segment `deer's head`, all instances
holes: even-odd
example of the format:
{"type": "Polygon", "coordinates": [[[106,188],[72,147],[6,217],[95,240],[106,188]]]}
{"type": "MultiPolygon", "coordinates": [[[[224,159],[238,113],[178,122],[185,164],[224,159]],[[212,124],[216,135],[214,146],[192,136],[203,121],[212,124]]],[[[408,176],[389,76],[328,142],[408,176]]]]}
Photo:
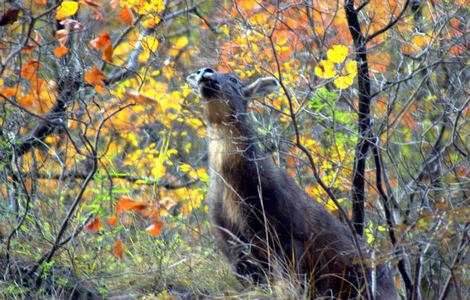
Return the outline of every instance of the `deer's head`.
{"type": "Polygon", "coordinates": [[[262,97],[270,93],[278,91],[279,87],[278,81],[272,77],[268,77],[260,78],[250,84],[246,85],[235,75],[231,73],[220,73],[210,68],[203,68],[198,70],[195,74],[188,76],[187,80],[194,90],[198,94],[207,101],[208,105],[207,117],[210,122],[226,119],[226,117],[235,115],[246,112],[249,99],[262,97]]]}

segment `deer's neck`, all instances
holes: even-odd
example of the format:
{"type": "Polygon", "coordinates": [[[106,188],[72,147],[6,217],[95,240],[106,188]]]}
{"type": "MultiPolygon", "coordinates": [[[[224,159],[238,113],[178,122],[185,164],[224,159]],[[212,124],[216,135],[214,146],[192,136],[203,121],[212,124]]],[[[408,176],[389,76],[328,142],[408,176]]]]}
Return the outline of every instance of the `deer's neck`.
{"type": "Polygon", "coordinates": [[[210,166],[217,172],[222,173],[242,167],[246,167],[246,163],[251,160],[256,159],[260,157],[260,152],[257,147],[256,142],[256,136],[253,129],[251,127],[247,122],[240,122],[240,120],[233,120],[214,124],[210,124],[208,129],[209,143],[210,166]]]}

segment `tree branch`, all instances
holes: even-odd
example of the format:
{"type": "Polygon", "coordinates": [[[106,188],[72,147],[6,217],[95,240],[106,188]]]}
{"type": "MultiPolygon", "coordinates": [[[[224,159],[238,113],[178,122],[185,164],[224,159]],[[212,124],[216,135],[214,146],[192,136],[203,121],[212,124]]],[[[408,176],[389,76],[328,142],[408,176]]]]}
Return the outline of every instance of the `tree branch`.
{"type": "Polygon", "coordinates": [[[408,6],[410,1],[408,0],[406,0],[404,6],[396,18],[391,20],[387,25],[368,36],[367,37],[365,41],[365,43],[367,43],[376,37],[392,28],[403,16],[408,6]]]}
{"type": "Polygon", "coordinates": [[[366,48],[366,40],[362,34],[357,12],[354,8],[354,0],[345,0],[345,10],[350,33],[353,39],[356,55],[355,59],[357,63],[358,73],[359,111],[358,112],[358,142],[356,148],[356,152],[353,173],[352,198],[353,214],[353,221],[356,231],[359,235],[363,235],[364,219],[365,183],[365,169],[368,150],[370,143],[368,139],[370,128],[370,113],[371,93],[369,72],[366,48]]]}

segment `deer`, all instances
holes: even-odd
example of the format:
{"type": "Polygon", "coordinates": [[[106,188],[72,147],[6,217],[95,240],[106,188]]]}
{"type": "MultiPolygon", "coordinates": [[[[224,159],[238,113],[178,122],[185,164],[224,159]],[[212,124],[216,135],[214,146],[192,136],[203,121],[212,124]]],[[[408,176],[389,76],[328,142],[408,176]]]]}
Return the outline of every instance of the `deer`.
{"type": "Polygon", "coordinates": [[[262,77],[250,84],[245,84],[235,74],[218,72],[212,68],[206,67],[187,77],[187,81],[204,101],[204,117],[207,123],[209,163],[209,184],[207,197],[210,220],[214,228],[218,248],[232,265],[240,280],[261,283],[268,281],[276,266],[293,274],[308,286],[311,297],[318,296],[346,299],[360,296],[369,299],[398,299],[394,284],[385,265],[380,265],[373,269],[358,262],[358,250],[367,253],[365,243],[343,223],[326,210],[324,206],[311,197],[283,170],[267,155],[263,152],[258,144],[257,133],[252,124],[248,110],[249,100],[263,97],[280,89],[280,83],[273,77],[262,77]],[[375,284],[371,284],[371,273],[375,274],[375,284]],[[372,293],[365,293],[368,287],[373,286],[372,293]],[[359,249],[355,245],[355,240],[359,242],[359,249]]]}

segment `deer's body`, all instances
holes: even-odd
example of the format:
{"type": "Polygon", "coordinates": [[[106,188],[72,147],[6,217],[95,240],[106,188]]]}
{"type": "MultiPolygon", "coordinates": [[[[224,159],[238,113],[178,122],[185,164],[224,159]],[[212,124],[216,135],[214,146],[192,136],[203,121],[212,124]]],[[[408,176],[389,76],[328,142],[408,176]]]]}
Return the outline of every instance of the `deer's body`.
{"type": "MultiPolygon", "coordinates": [[[[263,281],[272,270],[274,265],[281,266],[285,271],[306,276],[314,295],[333,295],[344,299],[364,292],[364,276],[370,277],[369,270],[363,270],[358,264],[357,250],[354,246],[353,236],[347,227],[336,219],[320,204],[305,193],[290,176],[273,163],[258,147],[256,141],[256,134],[249,121],[246,110],[248,98],[267,93],[277,87],[277,82],[273,78],[259,80],[246,88],[231,74],[218,73],[209,68],[198,71],[196,78],[202,96],[206,101],[205,114],[208,121],[210,176],[210,182],[208,198],[211,218],[216,230],[219,246],[236,270],[242,276],[250,276],[256,281],[263,281]]],[[[378,299],[396,299],[393,284],[385,273],[381,282],[377,282],[378,299]]]]}

